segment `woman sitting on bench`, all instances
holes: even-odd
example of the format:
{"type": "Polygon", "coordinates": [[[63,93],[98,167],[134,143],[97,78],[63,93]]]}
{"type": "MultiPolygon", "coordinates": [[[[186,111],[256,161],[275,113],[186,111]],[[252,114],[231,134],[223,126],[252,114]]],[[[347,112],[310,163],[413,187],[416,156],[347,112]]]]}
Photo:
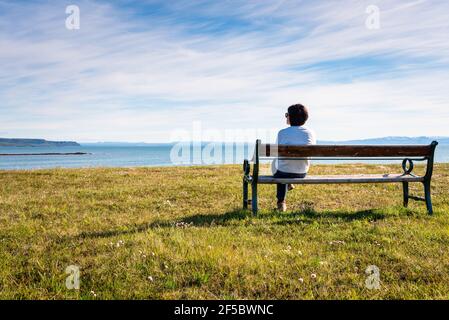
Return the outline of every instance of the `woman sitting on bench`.
{"type": "MultiPolygon", "coordinates": [[[[287,123],[290,127],[280,130],[278,134],[276,144],[285,145],[311,145],[316,144],[315,134],[304,125],[308,119],[308,109],[304,106],[300,104],[296,104],[289,107],[288,111],[285,115],[287,123]]],[[[272,162],[272,170],[274,178],[304,178],[308,171],[310,164],[309,160],[284,160],[278,159],[272,162]]],[[[293,189],[293,185],[277,184],[277,209],[282,212],[285,212],[287,208],[285,202],[287,190],[293,189]]]]}

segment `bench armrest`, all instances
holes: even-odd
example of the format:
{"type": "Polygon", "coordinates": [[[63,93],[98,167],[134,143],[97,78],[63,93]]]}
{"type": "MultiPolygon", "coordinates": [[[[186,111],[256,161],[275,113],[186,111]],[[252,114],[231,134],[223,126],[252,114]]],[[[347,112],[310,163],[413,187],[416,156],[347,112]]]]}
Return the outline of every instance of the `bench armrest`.
{"type": "Polygon", "coordinates": [[[243,175],[245,180],[249,181],[251,177],[250,172],[251,168],[250,161],[247,159],[245,159],[243,163],[243,175]]]}
{"type": "Polygon", "coordinates": [[[243,172],[245,176],[249,175],[250,173],[250,161],[247,159],[245,159],[243,163],[243,172]]]}
{"type": "Polygon", "coordinates": [[[254,154],[251,160],[247,159],[248,158],[244,159],[243,166],[243,179],[247,182],[253,183],[257,183],[258,178],[259,174],[259,150],[260,140],[257,140],[254,154]],[[251,173],[251,162],[253,162],[252,169],[252,176],[251,173]]]}

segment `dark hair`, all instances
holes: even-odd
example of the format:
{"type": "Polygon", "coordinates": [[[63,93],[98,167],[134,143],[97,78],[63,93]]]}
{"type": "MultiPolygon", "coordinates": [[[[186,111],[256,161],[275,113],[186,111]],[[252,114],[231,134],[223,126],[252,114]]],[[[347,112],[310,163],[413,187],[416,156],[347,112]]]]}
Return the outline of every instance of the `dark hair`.
{"type": "Polygon", "coordinates": [[[288,109],[288,113],[290,121],[290,125],[293,126],[301,126],[305,124],[308,119],[309,116],[307,107],[306,107],[301,104],[297,104],[290,106],[288,109]]]}

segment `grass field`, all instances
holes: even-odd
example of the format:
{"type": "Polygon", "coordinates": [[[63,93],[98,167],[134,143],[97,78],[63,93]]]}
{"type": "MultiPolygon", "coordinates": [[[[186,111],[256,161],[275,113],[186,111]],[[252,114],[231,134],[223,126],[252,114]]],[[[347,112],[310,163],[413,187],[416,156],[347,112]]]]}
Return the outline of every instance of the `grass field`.
{"type": "MultiPolygon", "coordinates": [[[[449,164],[437,164],[435,170],[433,184],[434,216],[427,216],[424,203],[411,201],[409,209],[402,208],[402,193],[400,184],[299,186],[288,195],[289,211],[283,214],[275,213],[275,186],[262,186],[260,190],[261,215],[253,218],[241,209],[241,166],[166,168],[65,169],[26,171],[0,171],[0,299],[170,299],[174,298],[201,299],[449,299],[449,164]],[[66,289],[66,268],[70,265],[80,266],[80,290],[66,289]],[[366,269],[370,264],[380,268],[380,290],[365,288],[366,269]]],[[[373,173],[400,172],[398,166],[353,165],[321,166],[312,167],[312,174],[339,173],[373,173]]],[[[422,185],[412,185],[412,193],[422,195],[422,185]]]]}

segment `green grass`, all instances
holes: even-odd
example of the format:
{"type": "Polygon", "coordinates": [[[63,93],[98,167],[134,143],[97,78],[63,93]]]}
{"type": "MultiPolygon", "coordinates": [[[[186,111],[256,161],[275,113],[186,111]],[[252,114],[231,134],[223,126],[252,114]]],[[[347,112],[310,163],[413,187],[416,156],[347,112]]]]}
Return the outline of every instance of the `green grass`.
{"type": "MultiPolygon", "coordinates": [[[[409,209],[402,208],[402,193],[400,184],[299,186],[288,195],[289,210],[286,214],[275,213],[275,186],[260,186],[260,216],[253,218],[241,208],[241,166],[166,168],[65,169],[26,171],[0,171],[0,299],[164,299],[182,298],[193,299],[449,299],[449,164],[439,164],[435,169],[433,184],[434,216],[427,216],[424,203],[411,201],[409,209]],[[81,290],[68,290],[65,286],[65,268],[70,265],[79,265],[81,272],[81,290]],[[371,290],[365,287],[366,269],[371,264],[380,268],[381,289],[371,290]]],[[[399,167],[359,165],[317,166],[312,167],[312,174],[398,172],[399,167]]],[[[412,185],[412,194],[422,194],[422,185],[412,185]]]]}

